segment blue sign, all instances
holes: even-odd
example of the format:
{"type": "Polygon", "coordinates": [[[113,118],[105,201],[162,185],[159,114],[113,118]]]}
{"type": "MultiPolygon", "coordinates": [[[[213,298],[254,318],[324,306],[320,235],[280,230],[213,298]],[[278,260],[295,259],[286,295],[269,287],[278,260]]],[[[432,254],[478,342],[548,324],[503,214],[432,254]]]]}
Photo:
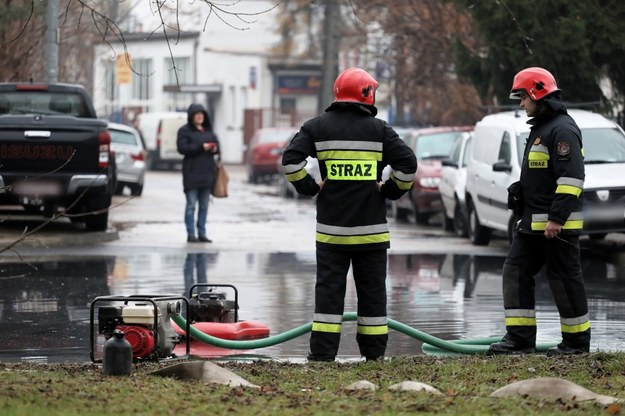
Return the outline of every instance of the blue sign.
{"type": "Polygon", "coordinates": [[[278,94],[318,94],[321,84],[321,80],[319,76],[313,75],[277,75],[277,86],[278,94]]]}

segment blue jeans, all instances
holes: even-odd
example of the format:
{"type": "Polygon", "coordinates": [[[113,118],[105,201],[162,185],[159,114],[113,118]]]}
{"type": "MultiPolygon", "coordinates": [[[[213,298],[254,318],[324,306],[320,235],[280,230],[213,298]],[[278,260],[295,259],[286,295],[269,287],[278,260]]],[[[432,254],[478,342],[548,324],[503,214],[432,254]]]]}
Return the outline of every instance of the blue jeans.
{"type": "Polygon", "coordinates": [[[208,210],[209,197],[211,192],[209,187],[203,187],[186,190],[185,192],[186,200],[185,214],[184,218],[188,237],[195,236],[195,225],[197,225],[198,236],[206,236],[206,221],[208,210]],[[197,224],[194,219],[196,203],[199,206],[197,218],[197,224]]]}

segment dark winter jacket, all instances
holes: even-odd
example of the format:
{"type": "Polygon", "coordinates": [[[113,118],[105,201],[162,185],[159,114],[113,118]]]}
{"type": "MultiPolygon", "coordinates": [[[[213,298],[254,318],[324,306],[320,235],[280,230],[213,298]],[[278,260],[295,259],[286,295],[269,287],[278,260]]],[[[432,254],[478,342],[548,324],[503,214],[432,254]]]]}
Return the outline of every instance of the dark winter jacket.
{"type": "Polygon", "coordinates": [[[409,190],[414,179],[417,166],[415,154],[386,122],[373,117],[374,111],[367,107],[353,103],[333,103],[324,114],[306,122],[284,151],[282,162],[286,176],[299,193],[312,196],[317,194],[317,247],[332,250],[365,250],[390,248],[390,238],[386,216],[386,205],[385,198],[396,199],[409,190]],[[318,158],[321,177],[325,180],[322,190],[305,169],[307,156],[318,158]],[[382,171],[389,164],[393,170],[389,178],[378,191],[377,182],[382,180],[382,171]]]}
{"type": "Polygon", "coordinates": [[[583,187],[585,176],[581,131],[573,119],[569,116],[563,103],[558,97],[548,97],[544,99],[548,107],[545,112],[527,122],[532,125],[525,149],[521,172],[521,183],[523,199],[523,212],[519,230],[528,233],[543,233],[549,219],[563,225],[562,234],[579,234],[583,227],[583,187]]]}
{"type": "Polygon", "coordinates": [[[208,187],[212,189],[215,179],[216,165],[214,157],[219,153],[219,142],[212,130],[212,126],[207,112],[201,104],[191,104],[188,109],[188,123],[178,130],[177,141],[177,151],[183,155],[183,185],[185,190],[204,187],[208,187]],[[203,131],[198,130],[193,123],[193,115],[198,112],[203,112],[204,116],[203,131]],[[216,144],[216,152],[205,151],[202,144],[212,142],[216,144]]]}

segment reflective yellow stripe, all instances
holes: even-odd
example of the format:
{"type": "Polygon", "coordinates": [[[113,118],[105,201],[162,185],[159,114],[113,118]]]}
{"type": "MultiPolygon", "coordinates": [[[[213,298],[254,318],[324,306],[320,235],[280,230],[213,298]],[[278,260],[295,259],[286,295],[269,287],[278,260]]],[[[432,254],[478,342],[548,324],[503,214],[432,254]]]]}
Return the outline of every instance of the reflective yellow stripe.
{"type": "Polygon", "coordinates": [[[324,243],[333,244],[351,245],[364,244],[381,243],[390,241],[390,235],[388,232],[384,233],[364,235],[358,236],[340,236],[324,234],[317,232],[316,235],[316,241],[324,243]]]}
{"type": "Polygon", "coordinates": [[[334,160],[325,161],[327,172],[327,178],[334,180],[377,180],[377,162],[373,161],[353,160],[342,160],[340,161],[334,160]]]}
{"type": "Polygon", "coordinates": [[[582,189],[574,186],[568,185],[558,185],[558,186],[555,193],[558,194],[568,194],[573,195],[577,197],[582,193],[582,189]]]}
{"type": "Polygon", "coordinates": [[[588,321],[583,323],[574,325],[569,325],[561,324],[561,331],[564,333],[578,333],[583,332],[589,329],[590,329],[590,322],[588,321]]]}
{"type": "MultiPolygon", "coordinates": [[[[565,222],[562,228],[567,229],[574,230],[583,228],[583,220],[569,220],[565,222]]],[[[531,222],[531,230],[536,231],[544,231],[546,228],[547,222],[531,222]]]]}
{"type": "Polygon", "coordinates": [[[540,152],[534,152],[530,151],[528,155],[528,160],[532,160],[536,161],[541,160],[549,160],[550,158],[549,154],[548,153],[540,152]]]}
{"type": "Polygon", "coordinates": [[[394,176],[392,174],[391,178],[395,183],[399,189],[404,190],[409,190],[411,187],[413,182],[412,181],[408,182],[405,182],[398,179],[394,176]]]}
{"type": "Polygon", "coordinates": [[[341,324],[333,324],[325,323],[313,322],[312,329],[312,331],[320,332],[335,333],[340,333],[341,331],[341,324]]]}
{"type": "Polygon", "coordinates": [[[302,179],[307,175],[307,172],[304,168],[299,171],[291,174],[287,174],[286,177],[289,182],[294,182],[298,181],[302,179]]]}
{"type": "Polygon", "coordinates": [[[328,160],[332,159],[337,160],[369,160],[382,161],[382,152],[364,151],[336,150],[329,150],[327,151],[322,151],[317,153],[317,160],[328,160]]]}
{"type": "Polygon", "coordinates": [[[357,333],[359,334],[368,335],[383,335],[388,334],[388,325],[374,326],[361,326],[359,325],[357,329],[357,333]]]}
{"type": "Polygon", "coordinates": [[[536,326],[536,318],[532,318],[524,317],[523,318],[517,317],[507,317],[506,316],[505,321],[506,326],[536,326]]]}

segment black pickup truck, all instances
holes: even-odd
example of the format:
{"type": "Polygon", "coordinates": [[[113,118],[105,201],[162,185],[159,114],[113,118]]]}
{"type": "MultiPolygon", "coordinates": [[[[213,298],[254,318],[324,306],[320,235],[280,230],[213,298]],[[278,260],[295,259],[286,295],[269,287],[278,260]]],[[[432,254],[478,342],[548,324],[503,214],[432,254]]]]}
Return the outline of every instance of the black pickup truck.
{"type": "Polygon", "coordinates": [[[0,83],[0,211],[0,218],[10,215],[21,206],[26,213],[52,217],[63,211],[73,222],[84,222],[86,230],[101,231],[107,228],[108,214],[116,179],[114,160],[110,148],[111,140],[106,121],[98,119],[90,98],[83,86],[66,84],[21,83],[0,83]]]}

